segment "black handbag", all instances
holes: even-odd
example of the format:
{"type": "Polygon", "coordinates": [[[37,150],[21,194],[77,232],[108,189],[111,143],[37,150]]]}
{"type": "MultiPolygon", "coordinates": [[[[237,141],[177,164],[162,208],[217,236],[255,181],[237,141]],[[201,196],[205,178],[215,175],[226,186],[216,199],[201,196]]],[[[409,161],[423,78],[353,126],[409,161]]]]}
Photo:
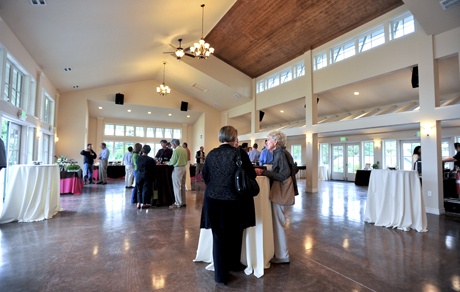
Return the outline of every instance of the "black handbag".
{"type": "Polygon", "coordinates": [[[242,163],[240,153],[240,149],[237,148],[237,158],[236,163],[238,168],[235,174],[235,186],[238,193],[242,195],[249,196],[257,196],[260,191],[259,185],[255,179],[252,179],[247,176],[242,166],[242,163]]]}

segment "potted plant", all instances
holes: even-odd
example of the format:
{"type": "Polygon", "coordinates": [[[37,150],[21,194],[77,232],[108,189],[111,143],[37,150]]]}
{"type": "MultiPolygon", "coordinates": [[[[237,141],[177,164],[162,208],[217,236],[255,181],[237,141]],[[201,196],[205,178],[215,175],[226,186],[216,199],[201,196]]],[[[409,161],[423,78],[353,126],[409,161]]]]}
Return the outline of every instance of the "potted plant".
{"type": "Polygon", "coordinates": [[[55,163],[59,165],[61,171],[75,172],[79,170],[80,168],[80,167],[75,160],[69,159],[65,156],[58,156],[60,157],[55,157],[57,158],[55,163]]]}
{"type": "Polygon", "coordinates": [[[80,166],[77,164],[68,164],[66,167],[66,171],[69,172],[76,172],[80,170],[80,166]]]}
{"type": "Polygon", "coordinates": [[[373,170],[374,169],[378,169],[379,167],[379,161],[378,161],[372,165],[373,170]]]}

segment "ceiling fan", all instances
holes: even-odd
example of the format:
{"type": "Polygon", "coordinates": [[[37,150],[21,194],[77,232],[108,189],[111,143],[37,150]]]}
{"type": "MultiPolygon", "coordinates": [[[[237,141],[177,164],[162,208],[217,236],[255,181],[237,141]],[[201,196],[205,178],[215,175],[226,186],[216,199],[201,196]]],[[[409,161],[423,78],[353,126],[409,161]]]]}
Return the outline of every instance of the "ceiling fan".
{"type": "Polygon", "coordinates": [[[182,39],[178,39],[179,43],[179,45],[180,46],[176,47],[170,44],[171,47],[175,49],[175,51],[173,52],[164,52],[162,53],[169,54],[175,54],[175,55],[179,61],[183,56],[188,56],[194,58],[195,58],[195,55],[191,54],[189,48],[182,48],[181,45],[182,39]]]}

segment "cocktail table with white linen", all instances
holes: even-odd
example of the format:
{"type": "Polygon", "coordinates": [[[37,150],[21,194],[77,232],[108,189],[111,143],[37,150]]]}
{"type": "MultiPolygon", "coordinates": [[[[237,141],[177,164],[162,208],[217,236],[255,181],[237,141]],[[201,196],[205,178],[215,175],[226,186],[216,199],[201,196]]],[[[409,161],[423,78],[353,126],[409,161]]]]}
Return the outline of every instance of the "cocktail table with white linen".
{"type": "MultiPolygon", "coordinates": [[[[243,232],[243,238],[241,258],[241,262],[247,266],[244,272],[248,275],[252,273],[257,277],[261,277],[264,273],[264,269],[270,267],[270,260],[274,254],[274,245],[271,207],[269,197],[270,186],[268,177],[258,175],[256,179],[260,188],[260,192],[258,196],[254,197],[255,212],[256,218],[256,226],[248,228],[243,232]]],[[[211,263],[205,268],[209,270],[214,270],[212,253],[213,241],[212,233],[211,229],[201,229],[200,234],[195,262],[204,262],[211,263]]]]}

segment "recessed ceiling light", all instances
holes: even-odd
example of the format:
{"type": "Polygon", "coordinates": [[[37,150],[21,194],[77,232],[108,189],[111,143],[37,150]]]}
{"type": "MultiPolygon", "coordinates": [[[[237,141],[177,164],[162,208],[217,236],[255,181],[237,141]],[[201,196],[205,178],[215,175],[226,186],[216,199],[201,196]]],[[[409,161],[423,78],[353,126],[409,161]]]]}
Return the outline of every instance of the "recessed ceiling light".
{"type": "Polygon", "coordinates": [[[148,113],[149,114],[151,114],[150,110],[148,113]]]}
{"type": "Polygon", "coordinates": [[[281,113],[284,113],[284,110],[280,110],[281,113]]]}
{"type": "Polygon", "coordinates": [[[127,112],[131,112],[131,109],[128,109],[127,112]]]}
{"type": "Polygon", "coordinates": [[[354,95],[359,95],[359,92],[354,92],[354,95]]]}
{"type": "Polygon", "coordinates": [[[103,107],[101,106],[97,107],[100,109],[103,109],[103,107]]]}
{"type": "Polygon", "coordinates": [[[170,114],[169,112],[168,116],[172,116],[171,112],[170,114]]]}
{"type": "Polygon", "coordinates": [[[187,118],[190,118],[190,115],[187,115],[187,118]]]}

